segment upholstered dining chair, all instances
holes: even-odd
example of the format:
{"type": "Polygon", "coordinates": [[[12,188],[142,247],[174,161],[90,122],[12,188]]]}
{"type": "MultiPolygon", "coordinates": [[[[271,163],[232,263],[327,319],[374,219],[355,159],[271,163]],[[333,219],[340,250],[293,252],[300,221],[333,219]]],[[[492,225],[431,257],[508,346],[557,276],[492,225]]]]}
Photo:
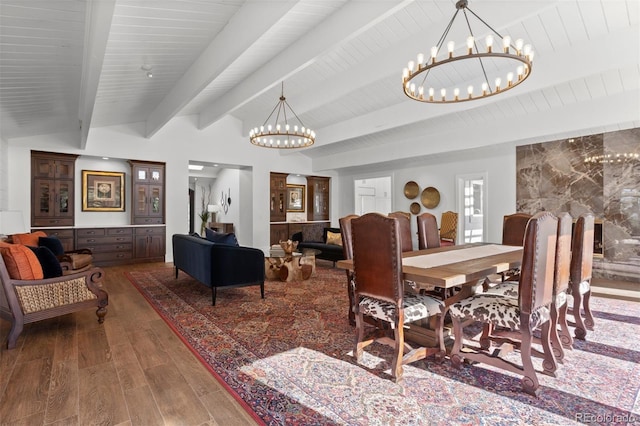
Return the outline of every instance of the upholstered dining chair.
{"type": "MultiPolygon", "coordinates": [[[[351,223],[353,219],[354,219],[360,216],[353,214],[352,215],[348,215],[339,219],[339,223],[341,234],[344,259],[348,260],[353,259],[352,228],[351,223]]],[[[349,306],[348,317],[350,325],[355,326],[354,301],[354,285],[353,272],[346,268],[347,287],[349,302],[349,306]]]]}
{"type": "Polygon", "coordinates": [[[442,301],[429,296],[405,292],[403,282],[401,241],[399,219],[375,213],[369,213],[352,220],[353,253],[355,286],[354,296],[355,300],[356,336],[354,355],[358,363],[362,362],[364,348],[374,342],[386,344],[394,348],[391,364],[391,375],[396,383],[403,380],[403,366],[434,354],[438,360],[442,360],[445,353],[443,338],[443,317],[444,305],[442,301]],[[437,330],[438,348],[413,347],[405,340],[404,329],[409,323],[437,315],[437,330]],[[387,328],[376,327],[372,335],[365,336],[364,315],[373,317],[388,325],[387,328]]]}
{"type": "Polygon", "coordinates": [[[440,247],[440,240],[438,227],[436,218],[433,214],[426,212],[416,216],[418,235],[418,246],[419,250],[430,248],[435,248],[440,247]]]}
{"type": "Polygon", "coordinates": [[[401,246],[402,252],[414,251],[413,250],[412,232],[411,230],[410,213],[407,217],[407,213],[399,211],[395,212],[389,213],[389,217],[393,217],[398,218],[400,227],[401,246]]]}
{"type": "Polygon", "coordinates": [[[594,218],[592,214],[583,214],[578,217],[575,224],[572,242],[572,255],[569,282],[570,280],[569,292],[573,298],[573,305],[572,309],[575,325],[575,338],[582,340],[586,338],[587,330],[593,330],[594,324],[593,316],[590,309],[591,284],[593,260],[594,228],[594,218]],[[581,311],[584,310],[584,320],[581,311]]]}
{"type": "Polygon", "coordinates": [[[541,212],[533,216],[529,221],[525,232],[524,247],[518,294],[518,298],[508,297],[502,295],[481,293],[453,304],[449,308],[454,327],[455,342],[451,352],[451,360],[453,365],[459,368],[463,359],[484,363],[518,374],[522,374],[522,386],[524,391],[537,396],[539,383],[532,359],[533,331],[539,327],[544,356],[543,365],[545,369],[556,363],[551,349],[550,334],[551,304],[553,300],[553,290],[558,219],[550,212],[541,212]],[[490,347],[463,347],[463,324],[467,325],[471,322],[479,322],[510,330],[518,336],[517,343],[520,349],[521,365],[516,364],[493,353],[490,347]]]}
{"type": "MultiPolygon", "coordinates": [[[[572,218],[568,213],[563,212],[557,215],[558,221],[555,264],[554,269],[553,298],[551,306],[551,340],[553,353],[558,362],[562,362],[564,358],[564,348],[571,349],[573,343],[566,318],[567,306],[567,297],[569,282],[569,274],[571,258],[572,224],[572,218]]],[[[510,297],[518,297],[519,281],[505,281],[488,290],[487,294],[499,294],[510,297]]],[[[495,331],[490,324],[485,324],[484,332],[482,338],[490,340],[499,337],[500,333],[495,331]]],[[[556,366],[551,365],[547,367],[550,373],[555,372],[556,366]]],[[[534,339],[535,343],[540,343],[539,339],[534,339]]]]}
{"type": "Polygon", "coordinates": [[[455,245],[457,236],[458,218],[458,213],[451,211],[446,211],[441,214],[440,231],[441,246],[455,245]]]}
{"type": "Polygon", "coordinates": [[[518,246],[523,246],[525,231],[527,224],[532,215],[524,213],[516,213],[503,216],[503,224],[502,243],[503,245],[518,246]]]}

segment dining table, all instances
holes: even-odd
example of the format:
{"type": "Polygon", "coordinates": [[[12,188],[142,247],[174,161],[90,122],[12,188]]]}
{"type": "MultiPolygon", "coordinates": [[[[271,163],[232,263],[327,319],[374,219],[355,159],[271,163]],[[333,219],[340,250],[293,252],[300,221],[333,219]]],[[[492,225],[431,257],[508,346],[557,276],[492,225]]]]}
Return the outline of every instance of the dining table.
{"type": "MultiPolygon", "coordinates": [[[[439,295],[447,308],[458,301],[471,296],[484,281],[488,277],[519,268],[522,260],[523,248],[519,246],[512,246],[490,243],[469,243],[457,245],[403,252],[402,269],[404,280],[412,283],[417,292],[422,290],[439,295]]],[[[436,334],[434,330],[435,320],[418,323],[411,323],[405,333],[406,337],[424,345],[432,346],[437,343],[436,334]]],[[[338,261],[336,265],[344,269],[353,270],[353,259],[338,261]]],[[[444,330],[445,344],[450,339],[452,332],[450,325],[446,325],[444,330]]]]}

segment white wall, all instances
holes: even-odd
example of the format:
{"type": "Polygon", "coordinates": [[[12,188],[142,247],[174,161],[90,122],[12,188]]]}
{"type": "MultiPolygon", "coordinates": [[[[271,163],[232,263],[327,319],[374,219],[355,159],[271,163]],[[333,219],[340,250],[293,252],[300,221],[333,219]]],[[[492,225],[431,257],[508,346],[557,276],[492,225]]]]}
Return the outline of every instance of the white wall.
{"type": "MultiPolygon", "coordinates": [[[[459,153],[439,158],[423,165],[414,165],[410,167],[381,170],[364,174],[341,174],[344,190],[339,193],[341,205],[339,217],[354,213],[354,180],[388,175],[392,176],[392,211],[400,210],[409,212],[411,202],[420,202],[420,195],[412,200],[406,198],[403,191],[405,183],[409,181],[417,182],[421,190],[430,186],[437,188],[441,196],[439,205],[433,209],[427,209],[421,205],[421,212],[427,211],[435,215],[439,220],[442,212],[449,210],[456,211],[456,176],[460,174],[487,172],[488,176],[487,188],[488,194],[488,205],[486,213],[489,217],[486,242],[501,242],[503,216],[514,212],[516,204],[515,193],[515,148],[507,148],[500,150],[489,148],[483,151],[470,153],[459,153]]],[[[417,247],[417,227],[414,214],[412,217],[412,233],[414,237],[414,247],[417,247]]]]}
{"type": "Polygon", "coordinates": [[[0,210],[8,210],[8,142],[4,139],[0,138],[0,210]]]}

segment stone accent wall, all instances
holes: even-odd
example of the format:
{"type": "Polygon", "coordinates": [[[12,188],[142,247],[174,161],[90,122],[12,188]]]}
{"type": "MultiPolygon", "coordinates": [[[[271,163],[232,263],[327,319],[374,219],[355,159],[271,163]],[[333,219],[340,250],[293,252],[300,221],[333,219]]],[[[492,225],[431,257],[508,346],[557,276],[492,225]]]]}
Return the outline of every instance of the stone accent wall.
{"type": "Polygon", "coordinates": [[[516,147],[516,187],[517,211],[533,214],[543,210],[558,212],[566,211],[575,218],[586,212],[593,213],[597,221],[602,221],[602,257],[594,260],[594,276],[625,280],[640,283],[640,158],[626,158],[620,154],[640,154],[640,128],[626,130],[516,147]],[[590,158],[595,161],[585,161],[590,158]]]}

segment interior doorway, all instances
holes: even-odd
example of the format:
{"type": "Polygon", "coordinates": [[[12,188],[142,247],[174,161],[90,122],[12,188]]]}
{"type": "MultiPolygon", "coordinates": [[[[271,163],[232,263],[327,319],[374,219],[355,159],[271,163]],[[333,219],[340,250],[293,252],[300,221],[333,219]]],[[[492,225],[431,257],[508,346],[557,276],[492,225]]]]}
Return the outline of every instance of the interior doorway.
{"type": "Polygon", "coordinates": [[[462,231],[458,233],[462,238],[462,243],[481,242],[485,240],[485,231],[487,227],[487,216],[486,212],[487,202],[487,173],[476,173],[478,174],[457,175],[457,211],[464,213],[459,216],[459,221],[458,228],[462,231]]]}
{"type": "Polygon", "coordinates": [[[355,208],[355,214],[360,215],[371,212],[387,213],[391,212],[391,176],[382,177],[354,180],[354,190],[355,198],[354,202],[355,208]]]}

